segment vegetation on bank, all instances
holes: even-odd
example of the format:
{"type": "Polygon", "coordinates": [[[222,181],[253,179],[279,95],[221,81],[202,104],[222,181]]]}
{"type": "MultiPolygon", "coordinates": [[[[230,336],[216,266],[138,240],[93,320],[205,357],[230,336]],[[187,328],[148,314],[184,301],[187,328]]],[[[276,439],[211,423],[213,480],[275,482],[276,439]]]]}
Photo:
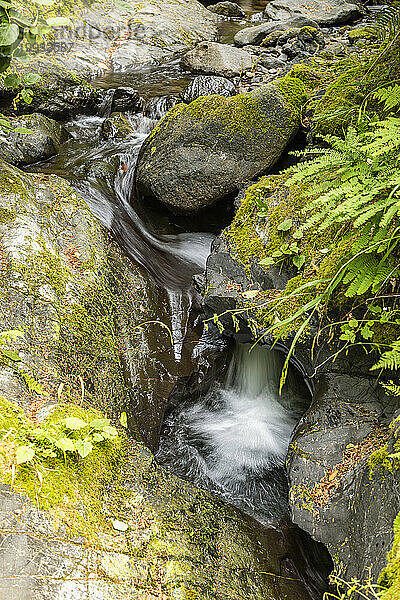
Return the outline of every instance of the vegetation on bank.
{"type": "MultiPolygon", "coordinates": [[[[396,372],[400,366],[400,309],[399,305],[400,233],[400,62],[399,58],[400,38],[399,7],[390,8],[370,27],[352,32],[350,39],[353,47],[343,59],[314,58],[309,65],[296,65],[288,76],[301,79],[307,88],[309,97],[302,116],[314,139],[315,146],[307,150],[297,165],[277,175],[267,176],[248,188],[231,226],[224,235],[235,257],[242,263],[249,280],[253,281],[254,265],[264,268],[266,275],[272,270],[287,278],[284,289],[261,290],[254,279],[254,288],[243,292],[237,310],[230,311],[234,322],[245,310],[257,337],[267,336],[276,340],[285,339],[291,348],[288,359],[299,341],[311,335],[315,341],[339,340],[332,353],[346,352],[357,344],[370,355],[372,371],[380,378],[388,394],[400,397],[400,387],[396,372]]],[[[379,581],[381,591],[365,582],[364,591],[391,600],[399,597],[400,583],[400,515],[394,524],[395,543],[388,557],[388,564],[379,581]]],[[[358,597],[361,587],[354,582],[344,592],[346,597],[358,597]]],[[[391,458],[390,463],[397,469],[398,460],[391,458]]],[[[216,314],[213,319],[221,325],[220,317],[216,314]]]]}

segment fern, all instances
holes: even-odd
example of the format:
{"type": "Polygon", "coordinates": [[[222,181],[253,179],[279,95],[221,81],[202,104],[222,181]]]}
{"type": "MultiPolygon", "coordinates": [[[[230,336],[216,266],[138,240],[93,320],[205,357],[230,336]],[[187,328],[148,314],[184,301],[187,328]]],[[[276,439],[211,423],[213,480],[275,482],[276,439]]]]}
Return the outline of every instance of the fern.
{"type": "Polygon", "coordinates": [[[373,22],[369,25],[366,28],[370,35],[377,38],[380,41],[390,42],[397,36],[400,30],[400,2],[394,2],[389,6],[385,6],[375,17],[373,22]]]}
{"type": "Polygon", "coordinates": [[[400,85],[396,84],[381,88],[373,92],[372,97],[379,103],[383,104],[383,109],[385,112],[389,112],[395,108],[398,108],[400,105],[400,85]]]}
{"type": "Polygon", "coordinates": [[[392,348],[382,354],[379,360],[372,368],[374,370],[383,369],[396,370],[400,368],[400,340],[396,340],[392,345],[392,348]]]}

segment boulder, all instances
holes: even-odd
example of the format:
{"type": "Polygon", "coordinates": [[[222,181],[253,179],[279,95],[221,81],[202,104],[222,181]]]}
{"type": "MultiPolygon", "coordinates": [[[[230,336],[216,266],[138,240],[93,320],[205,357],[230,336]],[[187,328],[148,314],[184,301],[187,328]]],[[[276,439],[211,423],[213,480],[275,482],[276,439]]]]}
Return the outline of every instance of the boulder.
{"type": "Polygon", "coordinates": [[[125,138],[135,132],[134,128],[129,120],[125,115],[120,112],[115,112],[110,115],[110,117],[106,118],[102,125],[102,133],[103,137],[107,139],[114,138],[125,138]]]}
{"type": "Polygon", "coordinates": [[[256,45],[261,44],[265,37],[277,31],[285,31],[292,28],[301,28],[307,26],[314,27],[318,27],[318,24],[311,18],[301,15],[295,15],[282,20],[275,22],[262,23],[262,24],[242,29],[235,35],[234,40],[235,45],[240,47],[253,44],[256,45]]]}
{"type": "Polygon", "coordinates": [[[113,90],[111,90],[112,99],[111,102],[111,112],[138,112],[143,106],[143,101],[138,92],[132,88],[128,87],[120,87],[113,90]]]}
{"type": "Polygon", "coordinates": [[[40,114],[33,114],[20,117],[9,121],[11,129],[2,127],[0,139],[0,159],[8,161],[10,164],[23,166],[46,160],[57,154],[59,146],[67,141],[71,136],[67,130],[56,122],[40,114]]]}
{"type": "Polygon", "coordinates": [[[397,404],[392,401],[368,374],[349,374],[349,368],[355,372],[360,363],[357,354],[345,361],[341,360],[318,376],[312,405],[298,426],[289,451],[288,468],[291,489],[290,502],[294,521],[318,540],[327,546],[342,577],[347,581],[353,578],[363,581],[371,575],[375,581],[387,562],[387,554],[393,544],[393,523],[400,510],[400,499],[398,494],[400,475],[397,469],[390,469],[390,461],[384,466],[388,454],[395,451],[396,434],[388,429],[388,420],[394,413],[397,404]]]}
{"type": "Polygon", "coordinates": [[[143,145],[137,162],[136,181],[137,191],[143,197],[153,197],[178,213],[194,213],[235,192],[243,181],[250,179],[270,168],[277,161],[285,147],[297,131],[299,123],[299,109],[304,97],[304,88],[299,80],[283,80],[276,85],[262,86],[253,92],[228,98],[213,96],[200,98],[188,105],[180,104],[175,106],[152,132],[143,145]]]}
{"type": "Polygon", "coordinates": [[[182,66],[192,71],[218,75],[226,77],[234,77],[240,75],[245,71],[251,69],[253,65],[253,59],[251,54],[228,45],[211,42],[203,42],[183,56],[181,62],[182,66]]]}
{"type": "Polygon", "coordinates": [[[186,88],[180,93],[180,97],[185,103],[189,103],[202,96],[212,95],[216,94],[227,97],[235,95],[236,91],[235,85],[227,78],[214,76],[199,76],[194,78],[186,88]]]}
{"type": "Polygon", "coordinates": [[[245,18],[246,15],[242,8],[237,4],[229,1],[223,1],[215,4],[210,5],[207,7],[210,11],[223,16],[233,18],[245,18]]]}
{"type": "Polygon", "coordinates": [[[274,21],[281,21],[292,17],[301,16],[311,19],[318,23],[322,27],[326,27],[345,24],[354,21],[362,16],[362,11],[358,5],[346,2],[346,0],[314,0],[304,3],[300,0],[272,0],[266,7],[264,13],[265,17],[274,21]]]}

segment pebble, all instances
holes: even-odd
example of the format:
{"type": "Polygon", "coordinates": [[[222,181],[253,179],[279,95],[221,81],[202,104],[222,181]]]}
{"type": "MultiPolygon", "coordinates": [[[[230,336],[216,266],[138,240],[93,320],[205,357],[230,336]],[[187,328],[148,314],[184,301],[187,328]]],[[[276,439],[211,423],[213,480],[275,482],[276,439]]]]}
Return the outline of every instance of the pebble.
{"type": "Polygon", "coordinates": [[[128,524],[118,520],[114,520],[112,523],[114,529],[118,531],[123,532],[127,531],[129,527],[128,524]]]}

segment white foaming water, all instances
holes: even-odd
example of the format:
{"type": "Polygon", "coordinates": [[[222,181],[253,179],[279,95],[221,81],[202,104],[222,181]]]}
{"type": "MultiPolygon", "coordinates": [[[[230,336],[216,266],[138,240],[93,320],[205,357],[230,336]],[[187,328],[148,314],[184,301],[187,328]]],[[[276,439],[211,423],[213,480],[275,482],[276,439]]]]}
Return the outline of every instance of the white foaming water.
{"type": "Polygon", "coordinates": [[[282,363],[279,353],[256,347],[249,353],[249,345],[237,345],[224,384],[213,388],[206,396],[193,404],[186,403],[176,408],[166,420],[157,459],[162,463],[169,466],[174,472],[215,493],[266,523],[285,515],[287,490],[285,473],[283,468],[292,432],[300,416],[299,410],[285,408],[278,394],[280,372],[282,363]]]}

